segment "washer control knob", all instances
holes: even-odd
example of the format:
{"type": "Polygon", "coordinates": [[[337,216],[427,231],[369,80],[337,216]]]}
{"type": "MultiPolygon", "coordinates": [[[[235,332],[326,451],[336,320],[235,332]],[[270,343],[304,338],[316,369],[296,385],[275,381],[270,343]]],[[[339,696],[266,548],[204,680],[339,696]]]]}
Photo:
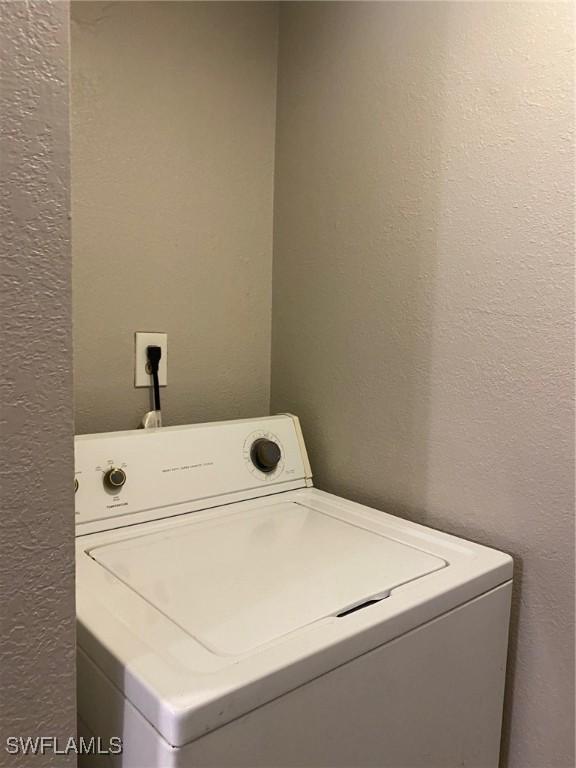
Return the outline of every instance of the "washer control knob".
{"type": "Polygon", "coordinates": [[[104,475],[103,481],[105,486],[108,490],[119,490],[125,483],[127,478],[125,471],[119,468],[111,467],[104,475]]]}
{"type": "Polygon", "coordinates": [[[264,438],[260,438],[255,440],[251,447],[251,459],[254,465],[261,471],[265,473],[269,473],[275,470],[281,458],[281,450],[276,442],[264,438]]]}

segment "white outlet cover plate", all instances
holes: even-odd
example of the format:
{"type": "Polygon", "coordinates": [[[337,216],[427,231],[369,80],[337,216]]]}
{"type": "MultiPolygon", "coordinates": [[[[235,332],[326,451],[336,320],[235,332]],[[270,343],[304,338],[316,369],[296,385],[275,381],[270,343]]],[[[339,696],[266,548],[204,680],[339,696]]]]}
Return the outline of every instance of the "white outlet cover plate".
{"type": "Polygon", "coordinates": [[[152,386],[152,379],[146,368],[148,360],[147,355],[147,347],[153,345],[161,347],[162,351],[159,367],[159,382],[160,386],[167,386],[167,334],[156,332],[135,332],[135,387],[148,387],[152,386]]]}

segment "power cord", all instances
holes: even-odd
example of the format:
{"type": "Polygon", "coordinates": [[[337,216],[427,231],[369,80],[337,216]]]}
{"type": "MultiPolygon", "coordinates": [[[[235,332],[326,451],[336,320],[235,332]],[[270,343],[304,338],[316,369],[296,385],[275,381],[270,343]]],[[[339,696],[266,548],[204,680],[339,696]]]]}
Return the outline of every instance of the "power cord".
{"type": "Polygon", "coordinates": [[[151,411],[144,415],[141,426],[147,429],[158,428],[162,426],[159,378],[158,374],[162,351],[160,346],[151,345],[146,348],[148,362],[147,369],[152,377],[153,389],[154,410],[151,411]]]}
{"type": "Polygon", "coordinates": [[[147,355],[150,372],[153,378],[154,400],[154,410],[158,412],[161,410],[160,397],[159,376],[158,378],[159,365],[162,353],[162,350],[160,346],[147,346],[147,355]]]}

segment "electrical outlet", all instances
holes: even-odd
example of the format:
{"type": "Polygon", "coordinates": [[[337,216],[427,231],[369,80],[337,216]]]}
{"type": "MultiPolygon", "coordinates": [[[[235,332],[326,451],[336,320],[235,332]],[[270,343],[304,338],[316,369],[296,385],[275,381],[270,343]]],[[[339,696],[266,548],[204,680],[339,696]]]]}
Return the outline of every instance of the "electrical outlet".
{"type": "Polygon", "coordinates": [[[135,332],[135,387],[150,387],[152,383],[152,379],[147,369],[147,346],[160,346],[162,350],[158,373],[160,386],[167,386],[167,334],[163,333],[149,332],[135,332]]]}

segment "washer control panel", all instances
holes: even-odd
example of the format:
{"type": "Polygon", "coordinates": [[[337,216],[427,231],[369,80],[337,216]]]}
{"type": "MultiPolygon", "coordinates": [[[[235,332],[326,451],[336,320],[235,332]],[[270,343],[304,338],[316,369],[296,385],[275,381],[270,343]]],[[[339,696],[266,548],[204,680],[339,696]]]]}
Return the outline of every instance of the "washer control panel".
{"type": "Polygon", "coordinates": [[[75,439],[75,497],[77,526],[105,521],[102,529],[141,521],[127,519],[129,515],[158,510],[150,515],[150,519],[241,500],[311,485],[311,473],[298,419],[290,414],[256,419],[80,436],[75,439]]]}

